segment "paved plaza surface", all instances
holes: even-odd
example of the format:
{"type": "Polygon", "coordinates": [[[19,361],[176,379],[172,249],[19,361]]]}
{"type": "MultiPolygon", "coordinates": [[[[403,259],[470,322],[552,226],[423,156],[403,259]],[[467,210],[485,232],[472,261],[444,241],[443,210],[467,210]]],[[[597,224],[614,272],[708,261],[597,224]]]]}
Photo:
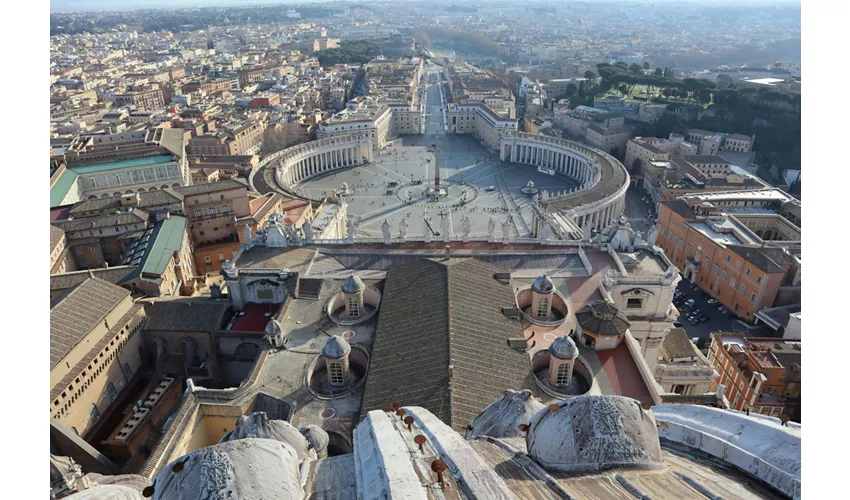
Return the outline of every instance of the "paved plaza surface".
{"type": "Polygon", "coordinates": [[[345,197],[348,203],[348,215],[354,218],[358,237],[381,237],[381,226],[385,218],[389,222],[393,238],[398,237],[400,224],[403,219],[408,223],[408,236],[422,236],[428,229],[436,239],[444,230],[443,217],[450,217],[452,235],[462,235],[464,219],[469,219],[470,237],[485,237],[492,218],[497,237],[502,235],[502,221],[509,221],[513,238],[531,237],[532,220],[531,197],[520,191],[531,180],[536,188],[554,193],[577,187],[576,181],[559,174],[551,175],[539,172],[535,167],[501,162],[496,151],[488,151],[472,136],[438,134],[444,127],[439,85],[429,85],[426,91],[425,135],[402,136],[381,151],[375,151],[370,164],[314,177],[296,185],[295,191],[314,199],[322,199],[347,184],[350,194],[345,197]],[[436,200],[427,194],[434,184],[435,153],[433,146],[439,137],[441,187],[445,189],[445,195],[436,200]]]}

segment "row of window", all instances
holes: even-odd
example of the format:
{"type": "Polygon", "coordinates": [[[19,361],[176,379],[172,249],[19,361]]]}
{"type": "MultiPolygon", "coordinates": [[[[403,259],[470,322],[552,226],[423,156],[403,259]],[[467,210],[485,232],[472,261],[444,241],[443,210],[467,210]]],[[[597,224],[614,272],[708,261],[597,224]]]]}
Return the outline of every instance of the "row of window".
{"type": "MultiPolygon", "coordinates": [[[[220,208],[220,214],[225,215],[229,214],[231,208],[227,205],[222,205],[220,208]]],[[[199,218],[204,216],[203,209],[198,208],[194,210],[194,216],[199,218]]],[[[207,215],[211,216],[215,216],[217,213],[217,207],[209,207],[207,215]]],[[[222,200],[224,197],[222,194],[222,200]]]]}
{"type": "MultiPolygon", "coordinates": [[[[71,406],[80,396],[97,378],[134,335],[138,332],[141,323],[138,323],[129,330],[129,324],[117,334],[97,357],[81,373],[53,403],[51,412],[55,412],[53,418],[63,417],[71,406]],[[112,346],[112,354],[109,354],[112,346]]],[[[132,374],[129,366],[125,366],[121,368],[127,381],[132,374]]]]}

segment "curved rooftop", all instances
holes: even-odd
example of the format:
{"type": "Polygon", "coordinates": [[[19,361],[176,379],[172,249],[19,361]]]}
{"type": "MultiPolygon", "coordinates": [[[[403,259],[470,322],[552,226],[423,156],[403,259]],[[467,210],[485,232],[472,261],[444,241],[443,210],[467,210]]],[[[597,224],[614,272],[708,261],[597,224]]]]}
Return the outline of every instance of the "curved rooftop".
{"type": "Polygon", "coordinates": [[[234,429],[223,436],[220,443],[250,438],[270,439],[290,445],[297,454],[300,461],[306,458],[315,458],[315,455],[310,453],[309,442],[298,430],[285,420],[270,420],[265,412],[258,412],[248,416],[242,416],[237,419],[234,429]]]}
{"type": "Polygon", "coordinates": [[[343,293],[350,294],[354,294],[359,292],[365,289],[365,285],[359,277],[352,274],[347,278],[343,282],[341,289],[343,293]]]}
{"type": "Polygon", "coordinates": [[[537,413],[532,420],[526,438],[528,455],[545,469],[567,472],[596,472],[622,467],[649,469],[661,468],[663,463],[655,420],[651,413],[642,409],[639,402],[630,398],[615,396],[578,396],[550,406],[537,413]]]}
{"type": "Polygon", "coordinates": [[[341,359],[350,353],[351,348],[347,341],[342,336],[336,335],[329,338],[322,350],[322,356],[328,359],[341,359]]]}
{"type": "Polygon", "coordinates": [[[630,327],[630,323],[620,311],[613,305],[603,300],[599,300],[585,306],[575,314],[577,322],[582,329],[601,335],[618,335],[622,334],[630,327]]]}
{"type": "Polygon", "coordinates": [[[521,424],[529,424],[533,415],[545,407],[529,390],[515,391],[509,389],[498,399],[483,410],[481,414],[472,421],[468,428],[467,439],[479,436],[488,436],[496,438],[517,437],[524,435],[520,428],[521,424]]]}
{"type": "Polygon", "coordinates": [[[569,360],[577,358],[579,353],[576,345],[572,339],[568,335],[564,335],[557,338],[552,343],[549,348],[550,353],[557,358],[564,360],[569,360]]]}
{"type": "Polygon", "coordinates": [[[553,281],[545,274],[535,279],[531,286],[532,290],[540,294],[547,294],[552,293],[555,287],[553,281]]]}
{"type": "Polygon", "coordinates": [[[265,333],[270,336],[275,336],[279,335],[283,333],[283,329],[280,323],[276,320],[272,318],[267,324],[265,328],[265,333]]]}

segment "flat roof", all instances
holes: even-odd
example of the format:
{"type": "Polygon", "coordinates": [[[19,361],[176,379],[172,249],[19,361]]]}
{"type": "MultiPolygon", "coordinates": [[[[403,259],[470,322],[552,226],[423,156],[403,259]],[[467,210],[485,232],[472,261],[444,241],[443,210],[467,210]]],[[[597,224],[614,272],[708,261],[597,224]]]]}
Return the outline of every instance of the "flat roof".
{"type": "Polygon", "coordinates": [[[280,303],[266,303],[260,304],[254,303],[244,304],[242,311],[238,312],[235,317],[235,321],[226,329],[230,331],[264,332],[268,323],[279,310],[282,304],[280,303]]]}
{"type": "Polygon", "coordinates": [[[50,206],[53,207],[59,206],[78,178],[78,174],[68,169],[65,169],[59,174],[60,176],[50,189],[50,206]]]}
{"type": "Polygon", "coordinates": [[[173,162],[173,158],[170,154],[153,156],[124,160],[81,166],[70,167],[68,168],[77,174],[85,174],[111,170],[130,168],[173,162]]]}
{"type": "Polygon", "coordinates": [[[707,224],[700,222],[688,223],[692,227],[716,242],[720,242],[726,244],[741,245],[746,243],[737,238],[733,233],[720,233],[716,231],[707,224]]]}

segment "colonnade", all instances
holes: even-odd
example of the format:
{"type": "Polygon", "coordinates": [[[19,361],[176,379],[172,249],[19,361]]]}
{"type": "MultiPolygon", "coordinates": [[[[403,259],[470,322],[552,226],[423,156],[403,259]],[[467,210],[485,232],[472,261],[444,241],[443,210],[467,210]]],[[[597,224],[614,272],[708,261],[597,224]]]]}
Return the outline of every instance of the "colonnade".
{"type": "Polygon", "coordinates": [[[364,134],[353,134],[348,136],[339,135],[291,147],[284,151],[276,169],[276,180],[281,187],[288,188],[297,183],[317,175],[337,169],[361,165],[371,160],[372,150],[372,143],[370,138],[364,134]]]}
{"type": "Polygon", "coordinates": [[[629,182],[628,173],[619,161],[599,150],[572,141],[535,134],[517,132],[506,134],[501,141],[501,161],[531,165],[550,169],[577,180],[584,195],[582,198],[574,197],[574,193],[550,199],[545,203],[556,203],[565,205],[566,213],[579,228],[586,229],[594,228],[600,230],[612,224],[625,211],[625,195],[629,182]],[[571,198],[576,200],[576,204],[572,205],[568,202],[571,198]],[[586,195],[598,193],[598,199],[586,195]]]}

